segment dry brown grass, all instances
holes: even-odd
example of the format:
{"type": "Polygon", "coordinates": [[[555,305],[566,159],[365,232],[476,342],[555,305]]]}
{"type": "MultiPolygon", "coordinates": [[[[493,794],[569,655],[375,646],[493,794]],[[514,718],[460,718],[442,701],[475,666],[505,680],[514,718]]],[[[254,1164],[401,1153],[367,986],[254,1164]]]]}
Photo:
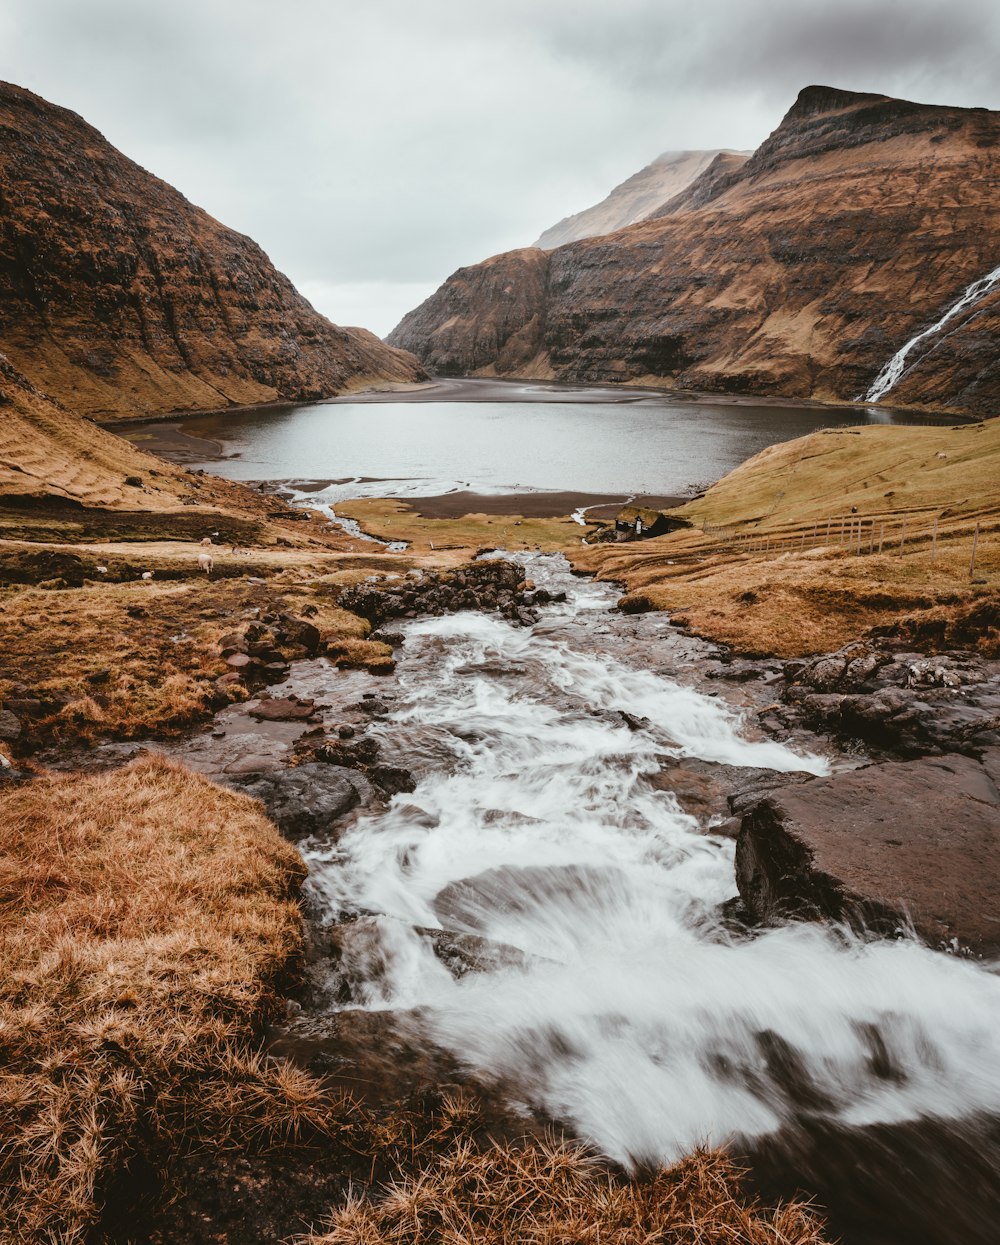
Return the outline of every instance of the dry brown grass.
{"type": "Polygon", "coordinates": [[[336,1211],[323,1231],[305,1238],[299,1245],[526,1245],[636,1245],[670,1241],[672,1245],[821,1245],[824,1239],[821,1219],[801,1202],[767,1209],[746,1193],[742,1173],[722,1152],[700,1151],[674,1166],[633,1181],[615,1174],[578,1145],[559,1140],[496,1144],[472,1136],[475,1106],[460,1099],[447,1100],[436,1130],[418,1146],[423,1163],[393,1182],[379,1196],[357,1193],[336,1211]]]}
{"type": "Polygon", "coordinates": [[[484,546],[516,550],[556,551],[579,541],[583,529],[569,518],[527,518],[517,515],[468,514],[459,518],[428,518],[421,515],[409,504],[393,499],[365,498],[338,503],[337,513],[356,520],[364,531],[385,540],[403,540],[408,542],[413,553],[460,551],[465,558],[484,546]]]}
{"type": "Polygon", "coordinates": [[[38,780],[0,796],[0,948],[3,964],[0,1033],[4,1077],[0,1086],[0,1130],[5,1142],[0,1161],[0,1217],[11,1241],[84,1241],[114,1183],[140,1162],[156,1166],[170,1153],[199,1141],[246,1145],[332,1127],[339,1114],[304,1073],[261,1057],[250,1044],[301,941],[301,919],[294,893],[304,872],[297,853],[283,841],[251,799],[224,790],[162,758],[148,757],[112,774],[38,780]]]}
{"type": "MultiPolygon", "coordinates": [[[[768,449],[724,478],[705,495],[677,512],[699,526],[646,542],[578,548],[569,552],[575,566],[624,583],[628,594],[643,594],[653,606],[682,616],[700,632],[745,651],[789,657],[836,648],[873,628],[888,628],[933,609],[958,619],[993,601],[1000,595],[1000,422],[954,428],[870,428],[822,432],[768,449]],[[860,552],[839,540],[842,521],[863,525],[860,552]],[[975,523],[981,526],[974,583],[969,571],[975,523]]],[[[977,641],[982,651],[1000,650],[994,623],[977,641]]],[[[935,633],[948,633],[947,620],[935,633]]]]}
{"type": "Polygon", "coordinates": [[[27,587],[0,591],[0,619],[5,641],[0,652],[0,698],[22,687],[21,695],[42,700],[43,716],[29,727],[35,741],[75,741],[107,735],[128,738],[149,734],[174,734],[208,714],[217,695],[212,682],[227,669],[212,647],[227,624],[227,615],[253,592],[201,583],[159,584],[140,583],[106,584],[56,592],[27,587]]]}
{"type": "Polygon", "coordinates": [[[293,566],[255,586],[244,579],[191,578],[187,580],[88,584],[81,588],[57,591],[21,586],[0,590],[0,702],[11,695],[42,700],[43,716],[25,725],[34,743],[88,741],[103,737],[132,738],[176,736],[207,716],[223,702],[214,681],[227,670],[216,645],[221,636],[236,629],[247,611],[300,613],[307,608],[338,662],[384,669],[392,650],[365,640],[370,624],[336,605],[336,593],[310,566],[293,566]]]}
{"type": "Polygon", "coordinates": [[[347,638],[327,642],[327,654],[338,667],[367,669],[373,673],[389,673],[394,669],[395,663],[392,647],[387,644],[364,639],[347,638]]]}

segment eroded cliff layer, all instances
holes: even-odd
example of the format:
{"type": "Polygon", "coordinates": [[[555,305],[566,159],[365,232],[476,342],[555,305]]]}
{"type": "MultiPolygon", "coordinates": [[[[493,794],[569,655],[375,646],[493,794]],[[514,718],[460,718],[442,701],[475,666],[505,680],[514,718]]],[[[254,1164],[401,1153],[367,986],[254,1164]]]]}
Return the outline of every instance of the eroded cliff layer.
{"type": "Polygon", "coordinates": [[[73,411],[107,419],[186,409],[209,409],[281,399],[312,400],[374,381],[419,379],[423,373],[416,361],[361,329],[336,327],[316,312],[252,240],[227,228],[120,153],[78,116],[9,83],[0,85],[0,346],[26,379],[73,411]]]}
{"type": "MultiPolygon", "coordinates": [[[[971,284],[1000,265],[1000,113],[921,104],[812,86],[803,91],[778,128],[742,167],[720,158],[655,217],[609,235],[574,242],[552,251],[520,250],[459,271],[397,327],[388,339],[441,373],[519,375],[577,381],[647,383],[705,390],[848,400],[866,393],[882,367],[912,336],[935,323],[971,284]]],[[[1000,285],[919,344],[886,401],[992,414],[1000,407],[1000,285]]]]}

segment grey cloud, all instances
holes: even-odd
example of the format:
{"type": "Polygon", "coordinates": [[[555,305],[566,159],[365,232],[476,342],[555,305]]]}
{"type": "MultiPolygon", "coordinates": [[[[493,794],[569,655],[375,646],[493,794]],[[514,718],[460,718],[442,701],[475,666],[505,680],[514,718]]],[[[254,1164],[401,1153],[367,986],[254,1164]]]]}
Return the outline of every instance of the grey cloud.
{"type": "Polygon", "coordinates": [[[775,126],[801,86],[816,81],[943,102],[1000,106],[996,73],[999,15],[987,0],[854,0],[701,0],[500,0],[285,0],[174,0],[168,7],[145,0],[8,0],[0,13],[0,74],[80,112],[123,150],[221,219],[256,238],[293,279],[308,286],[324,312],[346,320],[363,309],[376,331],[387,332],[400,299],[491,253],[528,242],[553,221],[592,202],[663,149],[706,146],[755,146],[775,126]]]}

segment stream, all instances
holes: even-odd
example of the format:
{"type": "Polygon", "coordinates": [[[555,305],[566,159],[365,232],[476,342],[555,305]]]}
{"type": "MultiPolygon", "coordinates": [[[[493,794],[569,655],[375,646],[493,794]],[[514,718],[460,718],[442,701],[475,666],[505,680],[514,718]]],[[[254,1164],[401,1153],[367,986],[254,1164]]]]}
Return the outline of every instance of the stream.
{"type": "Polygon", "coordinates": [[[711,831],[722,815],[691,815],[656,777],[666,766],[712,766],[820,774],[851,761],[795,740],[783,745],[756,734],[732,687],[712,695],[701,656],[660,617],[613,615],[614,589],[574,577],[557,555],[523,555],[527,576],[569,597],[530,628],[517,628],[495,616],[470,613],[407,621],[391,708],[371,727],[392,762],[412,769],[417,789],[355,816],[336,838],[306,841],[308,903],[319,921],[345,930],[328,1007],[406,1014],[473,1075],[502,1084],[514,1103],[562,1122],[632,1170],[675,1159],[699,1144],[733,1143],[782,1192],[802,1184],[820,1193],[849,1242],[991,1242],[997,1239],[997,1120],[1000,1116],[1000,982],[989,967],[931,951],[913,940],[864,941],[844,930],[801,924],[752,933],[727,922],[723,905],[735,896],[732,841],[711,831]],[[435,952],[432,929],[474,938],[485,949],[476,970],[455,976],[435,952]]]}

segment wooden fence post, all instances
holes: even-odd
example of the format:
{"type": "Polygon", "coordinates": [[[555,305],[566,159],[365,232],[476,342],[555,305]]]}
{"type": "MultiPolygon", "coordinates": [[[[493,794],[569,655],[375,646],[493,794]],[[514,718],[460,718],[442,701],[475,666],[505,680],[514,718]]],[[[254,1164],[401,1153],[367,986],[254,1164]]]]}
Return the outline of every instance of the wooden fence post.
{"type": "Polygon", "coordinates": [[[936,562],[938,535],[938,527],[939,517],[935,516],[933,529],[932,544],[932,563],[936,562]]]}
{"type": "Polygon", "coordinates": [[[905,543],[906,533],[906,520],[904,519],[902,524],[899,551],[899,556],[903,556],[903,548],[905,543]]]}
{"type": "Polygon", "coordinates": [[[970,579],[974,577],[978,541],[980,529],[980,521],[977,520],[974,533],[969,573],[970,579]]]}
{"type": "Polygon", "coordinates": [[[885,526],[884,520],[882,521],[880,525],[880,530],[878,552],[881,556],[883,549],[885,526]]]}

